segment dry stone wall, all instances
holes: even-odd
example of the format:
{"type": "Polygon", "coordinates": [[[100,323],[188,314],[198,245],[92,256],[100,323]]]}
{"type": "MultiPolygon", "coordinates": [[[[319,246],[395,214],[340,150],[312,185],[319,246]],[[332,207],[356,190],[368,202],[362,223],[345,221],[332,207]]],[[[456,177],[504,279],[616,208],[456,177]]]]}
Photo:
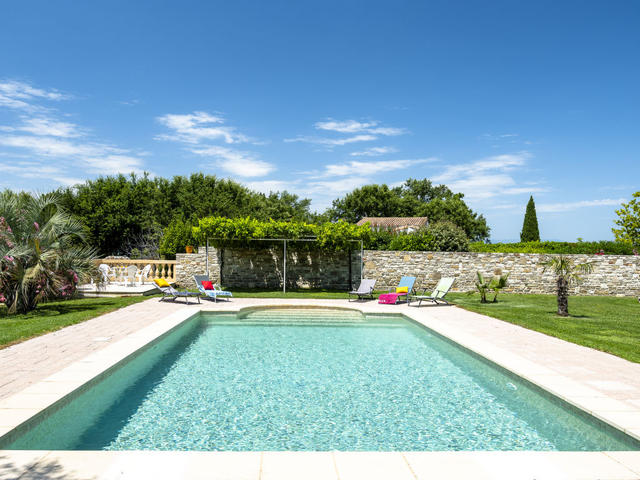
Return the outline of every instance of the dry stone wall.
{"type": "MultiPolygon", "coordinates": [[[[209,248],[209,275],[214,282],[221,283],[226,287],[278,289],[282,287],[283,275],[283,252],[281,248],[267,249],[219,249],[209,248]]],[[[321,288],[347,290],[359,284],[361,265],[359,251],[350,253],[346,252],[300,251],[289,248],[287,254],[287,288],[321,288]],[[349,280],[349,261],[351,261],[351,273],[353,285],[349,280]]],[[[206,257],[204,247],[200,247],[197,254],[176,254],[176,284],[182,287],[190,288],[194,287],[193,274],[206,274],[206,257]]]]}
{"type": "MultiPolygon", "coordinates": [[[[469,291],[474,289],[476,270],[488,275],[509,272],[509,284],[505,291],[516,293],[555,293],[555,279],[552,271],[543,272],[542,262],[546,256],[537,254],[449,252],[425,252],[364,250],[363,277],[377,279],[376,288],[382,290],[396,285],[402,275],[416,275],[418,287],[432,288],[443,275],[456,277],[453,291],[469,291]]],[[[225,249],[221,251],[209,248],[209,270],[211,279],[230,288],[262,288],[277,289],[282,287],[282,249],[261,250],[225,249]]],[[[360,278],[360,251],[355,251],[350,254],[343,252],[300,251],[289,249],[287,257],[287,288],[312,288],[349,289],[351,285],[357,286],[360,278]],[[351,284],[348,280],[351,271],[351,284]]],[[[590,255],[571,255],[576,262],[593,262],[594,272],[584,276],[584,282],[571,288],[571,293],[581,295],[601,295],[640,296],[640,256],[590,255]]],[[[205,249],[201,247],[198,254],[177,254],[176,281],[180,286],[193,288],[192,275],[206,273],[205,249]]]]}
{"type": "MultiPolygon", "coordinates": [[[[364,277],[377,279],[377,289],[396,285],[402,275],[416,276],[418,287],[433,288],[440,277],[456,277],[453,291],[469,291],[475,289],[475,277],[477,270],[489,275],[509,272],[509,283],[505,291],[516,293],[555,293],[555,279],[552,271],[543,272],[544,268],[541,264],[547,256],[540,254],[448,252],[373,251],[367,249],[364,253],[364,277]]],[[[640,256],[592,255],[571,255],[576,262],[592,262],[595,266],[592,274],[584,275],[583,283],[571,287],[571,293],[581,295],[605,295],[636,296],[640,295],[640,256]]]]}

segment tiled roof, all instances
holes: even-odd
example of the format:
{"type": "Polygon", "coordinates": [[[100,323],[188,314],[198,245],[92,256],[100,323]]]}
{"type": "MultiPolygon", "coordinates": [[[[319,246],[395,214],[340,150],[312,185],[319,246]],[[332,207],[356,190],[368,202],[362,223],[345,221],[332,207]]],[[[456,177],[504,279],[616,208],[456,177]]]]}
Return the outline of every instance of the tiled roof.
{"type": "Polygon", "coordinates": [[[406,227],[413,227],[418,228],[426,226],[428,223],[428,217],[365,217],[357,222],[357,225],[362,225],[365,223],[369,222],[372,228],[379,228],[396,229],[406,227]]]}

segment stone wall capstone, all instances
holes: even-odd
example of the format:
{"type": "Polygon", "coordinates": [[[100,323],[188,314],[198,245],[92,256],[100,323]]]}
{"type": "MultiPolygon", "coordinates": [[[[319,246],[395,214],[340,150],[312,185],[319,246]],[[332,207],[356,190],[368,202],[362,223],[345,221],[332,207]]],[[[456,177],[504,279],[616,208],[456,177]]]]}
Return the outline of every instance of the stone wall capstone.
{"type": "MultiPolygon", "coordinates": [[[[475,290],[475,275],[478,270],[487,275],[510,272],[509,283],[506,292],[555,294],[555,278],[551,271],[543,272],[542,262],[548,256],[541,254],[451,252],[394,251],[364,250],[363,277],[377,279],[376,289],[382,290],[395,286],[403,274],[417,276],[417,288],[433,288],[441,276],[452,276],[457,278],[452,291],[466,291],[475,290]]],[[[260,288],[277,289],[282,287],[282,249],[225,249],[221,251],[209,248],[209,268],[211,280],[230,288],[260,288]]],[[[298,251],[290,249],[287,256],[287,288],[326,288],[347,290],[352,286],[357,287],[360,277],[360,251],[352,251],[350,259],[348,252],[298,251]],[[351,285],[349,281],[349,263],[351,263],[351,285]]],[[[585,275],[582,283],[571,287],[571,295],[599,295],[640,296],[640,256],[594,255],[571,255],[576,262],[593,262],[594,268],[593,273],[585,275]]],[[[205,274],[206,262],[203,246],[196,254],[177,254],[176,281],[180,286],[193,288],[193,274],[205,274]]]]}

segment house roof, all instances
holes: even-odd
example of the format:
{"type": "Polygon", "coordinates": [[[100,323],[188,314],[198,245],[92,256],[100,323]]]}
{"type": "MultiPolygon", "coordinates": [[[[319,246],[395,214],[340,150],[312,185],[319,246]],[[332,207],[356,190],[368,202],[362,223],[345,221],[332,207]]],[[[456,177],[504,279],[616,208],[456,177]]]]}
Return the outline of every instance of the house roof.
{"type": "Polygon", "coordinates": [[[362,225],[369,222],[372,228],[385,228],[394,230],[399,228],[412,227],[418,228],[426,226],[428,223],[428,217],[364,217],[356,223],[358,225],[362,225]]]}

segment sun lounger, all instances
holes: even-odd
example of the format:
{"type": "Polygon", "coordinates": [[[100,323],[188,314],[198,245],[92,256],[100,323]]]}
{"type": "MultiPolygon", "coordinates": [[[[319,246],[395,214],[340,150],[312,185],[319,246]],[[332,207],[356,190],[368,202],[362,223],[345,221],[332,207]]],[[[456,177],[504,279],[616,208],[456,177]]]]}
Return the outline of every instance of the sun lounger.
{"type": "Polygon", "coordinates": [[[208,275],[194,275],[193,277],[197,287],[201,295],[203,295],[207,298],[213,298],[216,303],[218,297],[226,298],[227,300],[234,295],[230,292],[222,290],[218,285],[212,283],[212,289],[207,289],[203,286],[202,282],[210,282],[208,275]]]}
{"type": "Polygon", "coordinates": [[[185,298],[186,303],[189,304],[189,297],[195,297],[200,304],[200,294],[197,292],[190,292],[185,290],[179,291],[167,283],[165,286],[166,280],[163,284],[163,279],[157,279],[153,281],[156,283],[157,287],[163,294],[163,295],[160,301],[167,299],[174,301],[179,297],[185,298]]]}
{"type": "Polygon", "coordinates": [[[398,284],[398,286],[394,288],[391,288],[389,293],[383,294],[379,296],[379,304],[396,304],[398,300],[403,298],[407,299],[409,295],[413,293],[413,287],[416,281],[416,277],[410,276],[403,276],[398,284]]]}
{"type": "Polygon", "coordinates": [[[351,301],[351,296],[357,296],[357,300],[360,300],[361,298],[368,297],[373,300],[373,291],[375,286],[376,280],[374,279],[362,279],[360,285],[357,290],[349,292],[349,301],[351,301]]]}
{"type": "Polygon", "coordinates": [[[422,294],[410,295],[408,299],[408,303],[418,300],[418,307],[420,306],[422,301],[429,301],[438,304],[449,304],[444,298],[451,288],[455,280],[453,277],[445,277],[440,279],[431,295],[425,295],[426,289],[423,290],[422,294]]]}

